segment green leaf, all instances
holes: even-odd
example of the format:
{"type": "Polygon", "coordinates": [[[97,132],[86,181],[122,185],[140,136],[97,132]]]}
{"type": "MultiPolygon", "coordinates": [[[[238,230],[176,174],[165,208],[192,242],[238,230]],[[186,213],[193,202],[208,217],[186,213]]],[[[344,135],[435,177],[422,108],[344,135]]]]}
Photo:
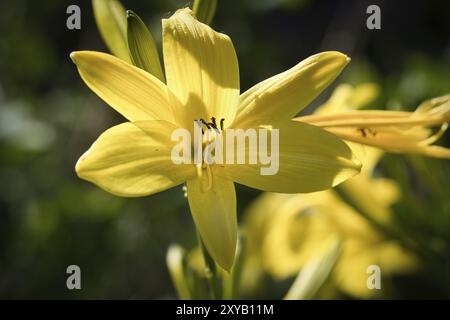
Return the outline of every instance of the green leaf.
{"type": "Polygon", "coordinates": [[[284,300],[296,300],[309,299],[318,291],[330,274],[337,261],[340,252],[341,242],[338,238],[333,237],[328,241],[326,250],[321,254],[312,258],[311,260],[307,262],[298,275],[288,292],[284,298],[284,300]]]}
{"type": "Polygon", "coordinates": [[[125,9],[118,0],[92,0],[92,4],[95,18],[98,28],[103,39],[110,51],[116,56],[130,63],[131,61],[128,51],[126,32],[127,23],[125,9]]]}
{"type": "Polygon", "coordinates": [[[193,11],[198,21],[202,22],[209,25],[214,17],[217,5],[217,0],[195,0],[193,7],[193,11]]]}
{"type": "Polygon", "coordinates": [[[151,33],[141,19],[132,10],[128,10],[126,15],[127,19],[127,38],[129,51],[133,64],[142,69],[152,74],[163,82],[165,81],[159,57],[158,51],[151,33]]]}

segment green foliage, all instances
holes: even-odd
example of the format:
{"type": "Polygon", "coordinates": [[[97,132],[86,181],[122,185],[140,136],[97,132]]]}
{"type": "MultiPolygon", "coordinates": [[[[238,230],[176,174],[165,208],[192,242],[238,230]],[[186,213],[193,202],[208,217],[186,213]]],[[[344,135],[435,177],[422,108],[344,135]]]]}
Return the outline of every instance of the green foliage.
{"type": "Polygon", "coordinates": [[[217,0],[195,0],[193,6],[193,11],[195,14],[198,20],[206,24],[210,24],[214,17],[217,5],[217,0]]]}
{"type": "Polygon", "coordinates": [[[133,64],[155,76],[163,82],[165,81],[157,48],[150,32],[138,15],[128,9],[127,14],[127,33],[128,47],[133,64]]]}
{"type": "Polygon", "coordinates": [[[130,61],[127,44],[127,23],[125,9],[118,0],[92,0],[92,4],[95,18],[98,28],[103,39],[111,52],[116,56],[126,61],[130,61]]]}

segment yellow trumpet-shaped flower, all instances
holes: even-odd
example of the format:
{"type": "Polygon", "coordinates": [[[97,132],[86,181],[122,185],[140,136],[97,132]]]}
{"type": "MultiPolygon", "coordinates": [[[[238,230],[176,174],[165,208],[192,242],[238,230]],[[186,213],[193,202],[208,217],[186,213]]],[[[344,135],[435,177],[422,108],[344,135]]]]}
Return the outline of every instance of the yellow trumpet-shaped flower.
{"type": "Polygon", "coordinates": [[[119,196],[136,197],[150,195],[186,182],[188,202],[196,225],[208,251],[220,266],[229,271],[233,263],[237,238],[236,200],[234,182],[265,190],[279,192],[309,192],[331,188],[360,171],[360,165],[346,144],[321,128],[307,124],[297,124],[290,119],[314,99],[341,71],[350,59],[338,52],[324,52],[310,57],[287,71],[260,83],[240,95],[239,75],[237,57],[230,38],[197,21],[189,9],[182,9],[163,21],[163,49],[166,84],[150,74],[108,54],[86,51],[75,52],[70,55],[84,81],[99,97],[130,121],[106,130],[75,165],[78,176],[96,184],[105,190],[119,196]],[[261,164],[175,164],[170,154],[177,142],[170,137],[176,129],[181,128],[191,131],[197,119],[221,123],[216,128],[219,135],[229,129],[264,128],[279,128],[279,172],[273,175],[260,175],[261,164]]]}
{"type": "MultiPolygon", "coordinates": [[[[386,238],[353,207],[346,203],[337,192],[330,190],[315,193],[294,195],[266,193],[259,197],[250,207],[246,213],[245,229],[247,236],[247,262],[244,271],[244,285],[251,289],[256,286],[265,271],[280,279],[295,275],[315,256],[326,250],[327,239],[338,237],[342,239],[342,253],[333,273],[333,278],[338,288],[347,294],[357,297],[368,297],[375,292],[367,288],[367,268],[371,265],[379,265],[383,276],[410,271],[417,265],[413,255],[407,251],[396,241],[386,238]]],[[[384,152],[378,149],[348,142],[352,149],[364,165],[360,174],[346,181],[339,186],[340,190],[353,205],[378,223],[387,226],[391,221],[392,214],[390,206],[400,198],[400,190],[394,181],[381,177],[373,178],[375,167],[384,152]]],[[[337,87],[328,101],[317,109],[314,116],[338,114],[360,108],[373,100],[379,91],[375,84],[364,84],[354,87],[344,84],[337,87]]]]}
{"type": "MultiPolygon", "coordinates": [[[[317,125],[345,140],[376,147],[390,152],[401,153],[415,153],[433,157],[450,159],[450,149],[433,145],[447,129],[450,118],[450,95],[435,98],[424,102],[413,112],[368,110],[352,110],[359,107],[358,96],[350,86],[340,88],[328,102],[313,115],[298,117],[296,121],[317,125]],[[439,127],[438,132],[433,132],[432,127],[439,127]]],[[[370,97],[370,87],[359,88],[360,97],[370,97]]]]}
{"type": "MultiPolygon", "coordinates": [[[[342,191],[350,195],[353,202],[356,205],[372,218],[381,223],[388,223],[391,216],[389,206],[399,198],[400,191],[397,185],[394,181],[380,177],[373,179],[373,171],[383,154],[382,150],[347,141],[347,143],[360,160],[364,165],[360,174],[347,181],[340,186],[342,191]]],[[[318,116],[340,114],[359,109],[374,101],[378,95],[380,90],[378,86],[372,83],[364,83],[356,86],[352,86],[348,84],[340,84],[334,91],[329,99],[314,112],[314,116],[318,116]]]]}
{"type": "MultiPolygon", "coordinates": [[[[244,270],[245,280],[249,286],[254,286],[258,279],[253,277],[264,270],[278,279],[294,276],[313,257],[326,249],[327,238],[338,236],[342,241],[342,252],[332,276],[336,285],[341,291],[356,297],[368,297],[375,292],[367,287],[368,274],[366,269],[371,265],[379,266],[383,276],[399,273],[409,272],[416,267],[415,257],[405,249],[396,241],[386,238],[357,211],[342,200],[334,190],[328,190],[316,193],[291,195],[287,194],[265,193],[252,204],[246,215],[247,219],[246,230],[249,255],[247,266],[244,270]]],[[[354,177],[359,179],[353,184],[353,178],[343,184],[348,188],[349,196],[360,203],[365,200],[367,205],[372,207],[370,212],[387,220],[391,213],[389,207],[397,198],[398,190],[394,183],[385,179],[383,184],[365,174],[354,177]],[[379,194],[375,198],[362,200],[359,188],[363,186],[373,188],[370,194],[379,194]],[[385,189],[384,184],[390,184],[391,188],[385,189]]]]}

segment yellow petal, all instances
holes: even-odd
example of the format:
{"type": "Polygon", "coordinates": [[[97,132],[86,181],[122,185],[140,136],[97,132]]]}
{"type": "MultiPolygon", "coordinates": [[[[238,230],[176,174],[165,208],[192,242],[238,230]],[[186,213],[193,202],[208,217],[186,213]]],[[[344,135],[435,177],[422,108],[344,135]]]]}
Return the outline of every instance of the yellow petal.
{"type": "Polygon", "coordinates": [[[351,111],[328,114],[316,114],[298,117],[293,120],[310,123],[323,128],[334,127],[361,127],[365,128],[372,127],[380,127],[395,126],[403,128],[408,128],[414,126],[436,126],[449,121],[441,114],[431,115],[427,114],[398,111],[366,110],[360,111],[351,111]]]}
{"type": "Polygon", "coordinates": [[[202,117],[209,121],[210,118],[225,119],[225,126],[229,126],[234,119],[239,98],[239,74],[237,58],[232,42],[228,36],[216,32],[208,26],[196,20],[189,9],[183,9],[177,11],[170,19],[163,19],[163,44],[164,60],[167,82],[168,86],[186,108],[189,125],[192,126],[192,121],[202,117]]]}
{"type": "Polygon", "coordinates": [[[175,99],[171,94],[167,87],[158,79],[144,71],[108,54],[91,51],[79,51],[71,53],[71,58],[77,66],[79,73],[84,81],[96,94],[117,111],[130,121],[151,120],[164,120],[175,123],[174,113],[171,105],[175,105],[175,99]]]}
{"type": "Polygon", "coordinates": [[[317,108],[314,113],[316,115],[329,115],[335,113],[348,111],[361,108],[373,101],[379,94],[380,89],[376,84],[370,83],[365,83],[354,87],[348,84],[342,84],[337,87],[334,90],[330,98],[322,105],[317,108]]]}
{"type": "Polygon", "coordinates": [[[162,191],[182,183],[189,177],[196,174],[194,166],[181,164],[175,165],[171,159],[172,146],[176,143],[171,141],[171,134],[176,127],[165,121],[153,121],[126,122],[109,129],[102,134],[86,153],[81,156],[76,165],[76,171],[79,177],[95,184],[107,191],[118,196],[133,197],[145,196],[162,191]]]}
{"type": "Polygon", "coordinates": [[[272,216],[264,233],[264,237],[260,243],[263,259],[263,264],[266,270],[270,272],[272,276],[278,279],[284,279],[297,273],[314,256],[323,252],[326,248],[326,240],[330,237],[335,237],[337,232],[331,228],[327,220],[314,206],[320,206],[322,202],[328,204],[328,198],[325,192],[304,195],[298,194],[283,195],[283,201],[279,201],[277,194],[269,194],[267,198],[277,203],[278,207],[270,213],[272,216]],[[320,195],[324,194],[320,202],[317,202],[314,196],[308,197],[310,195],[320,195]]]}
{"type": "Polygon", "coordinates": [[[324,52],[312,56],[304,60],[292,68],[282,73],[272,77],[256,85],[241,95],[236,122],[236,127],[247,127],[271,124],[290,119],[302,110],[328,86],[340,73],[349,61],[349,58],[343,54],[338,52],[324,52]]]}
{"type": "Polygon", "coordinates": [[[130,57],[128,52],[126,30],[127,30],[126,13],[124,8],[118,0],[93,0],[92,2],[95,19],[101,35],[107,46],[114,55],[130,63],[130,57]]]}
{"type": "MultiPolygon", "coordinates": [[[[254,165],[248,164],[227,164],[221,173],[242,184],[266,191],[286,193],[301,193],[319,191],[333,187],[358,173],[361,167],[360,162],[356,159],[348,146],[340,139],[320,128],[306,124],[287,121],[280,126],[279,133],[279,171],[274,175],[261,175],[260,168],[270,166],[259,163],[254,165]]],[[[248,149],[249,144],[246,143],[245,154],[249,154],[248,149]]],[[[268,147],[272,146],[269,138],[268,147]]]]}
{"type": "Polygon", "coordinates": [[[368,266],[372,265],[376,265],[380,267],[382,277],[394,274],[406,274],[414,272],[418,265],[417,260],[413,254],[406,250],[398,243],[393,241],[373,242],[367,242],[362,239],[351,238],[347,240],[344,246],[340,261],[335,270],[335,281],[340,290],[352,296],[360,298],[368,298],[376,294],[375,290],[368,289],[367,284],[367,280],[370,275],[367,271],[368,266]]]}
{"type": "Polygon", "coordinates": [[[400,187],[392,180],[380,177],[374,178],[374,170],[384,152],[379,149],[373,148],[350,142],[346,142],[364,165],[360,174],[347,181],[340,185],[340,191],[344,193],[346,198],[348,198],[354,206],[380,223],[389,223],[392,217],[390,206],[400,198],[400,187]]]}
{"type": "Polygon", "coordinates": [[[441,146],[429,145],[427,139],[432,138],[430,141],[434,140],[432,135],[428,138],[423,136],[426,132],[420,127],[407,130],[403,130],[394,127],[380,128],[347,128],[331,127],[326,129],[342,139],[378,148],[395,153],[404,153],[419,154],[427,156],[445,159],[450,159],[450,149],[441,146]]]}
{"type": "Polygon", "coordinates": [[[189,204],[196,226],[207,249],[212,258],[225,270],[230,270],[234,261],[237,239],[236,195],[233,181],[224,179],[215,175],[214,170],[211,176],[204,175],[187,181],[187,191],[189,204]],[[211,184],[211,188],[204,188],[207,184],[211,184]],[[205,181],[208,179],[212,179],[212,181],[205,181]]]}
{"type": "Polygon", "coordinates": [[[349,97],[349,107],[355,109],[359,109],[374,101],[378,97],[380,93],[380,88],[377,84],[373,83],[364,83],[359,85],[354,88],[353,93],[351,97],[349,97]]]}
{"type": "Polygon", "coordinates": [[[419,114],[426,113],[435,114],[439,114],[447,119],[447,121],[450,121],[450,94],[449,94],[437,97],[425,101],[421,103],[415,111],[415,113],[419,114]]]}
{"type": "Polygon", "coordinates": [[[309,259],[298,274],[294,282],[284,298],[284,300],[298,300],[311,299],[329,277],[338,259],[340,251],[341,242],[339,238],[335,236],[329,236],[323,241],[324,247],[323,252],[316,253],[314,256],[309,259]]]}
{"type": "Polygon", "coordinates": [[[425,101],[414,112],[370,110],[360,111],[346,111],[333,114],[316,114],[294,118],[295,121],[305,122],[323,128],[344,140],[375,147],[391,152],[404,153],[415,153],[438,158],[450,158],[450,149],[431,145],[439,139],[447,129],[450,118],[450,94],[425,101]],[[438,132],[433,132],[431,127],[440,126],[438,132]]]}
{"type": "Polygon", "coordinates": [[[371,229],[371,225],[357,212],[343,201],[332,189],[327,191],[304,194],[281,194],[265,193],[256,200],[256,204],[247,212],[245,216],[251,215],[251,225],[246,228],[249,239],[257,240],[252,249],[260,250],[262,255],[262,264],[271,275],[279,279],[284,279],[297,273],[311,258],[324,250],[325,239],[334,235],[344,236],[344,240],[348,237],[355,237],[367,240],[378,239],[377,234],[371,229]]]}
{"type": "Polygon", "coordinates": [[[349,198],[354,205],[379,223],[389,223],[392,218],[392,214],[390,206],[400,198],[400,190],[397,184],[393,180],[382,178],[373,179],[361,174],[347,181],[340,186],[341,190],[345,196],[349,198]]]}

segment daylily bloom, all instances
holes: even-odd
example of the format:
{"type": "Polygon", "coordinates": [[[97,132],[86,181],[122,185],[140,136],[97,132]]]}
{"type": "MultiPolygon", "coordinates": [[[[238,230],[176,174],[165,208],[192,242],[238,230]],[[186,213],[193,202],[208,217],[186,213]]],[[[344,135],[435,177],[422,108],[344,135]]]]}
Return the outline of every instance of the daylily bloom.
{"type": "Polygon", "coordinates": [[[70,54],[83,80],[94,92],[129,121],[106,130],[76,164],[76,171],[79,176],[118,196],[137,197],[150,195],[186,182],[188,201],[197,228],[212,258],[224,269],[229,270],[233,264],[237,238],[236,200],[234,182],[269,191],[294,193],[318,191],[333,187],[359,172],[360,164],[346,144],[333,135],[318,127],[291,121],[294,116],[311,102],[329,83],[333,81],[350,60],[339,52],[326,52],[314,55],[288,70],[256,85],[240,95],[239,75],[237,57],[230,38],[197,21],[189,9],[181,9],[168,19],[163,19],[163,50],[166,84],[154,76],[119,59],[105,53],[82,51],[70,54]],[[259,174],[260,165],[234,164],[214,165],[174,164],[171,158],[171,150],[178,143],[170,138],[175,129],[182,128],[192,131],[195,120],[202,119],[208,122],[214,118],[221,121],[223,131],[233,128],[247,129],[261,127],[279,129],[279,170],[276,175],[264,176],[259,174]]]}
{"type": "MultiPolygon", "coordinates": [[[[253,203],[245,214],[246,219],[245,228],[247,236],[247,265],[244,269],[244,282],[249,290],[257,284],[265,271],[280,280],[295,275],[304,267],[313,256],[325,250],[327,239],[338,235],[342,240],[342,254],[333,274],[334,281],[339,289],[350,295],[358,297],[367,297],[374,292],[366,287],[367,275],[366,270],[369,265],[379,265],[382,269],[383,275],[412,271],[416,264],[414,256],[403,248],[398,242],[386,238],[362,216],[359,210],[381,225],[390,226],[392,215],[390,206],[400,198],[400,190],[393,180],[381,177],[373,178],[375,166],[383,155],[383,151],[351,142],[347,142],[363,164],[361,173],[341,184],[339,188],[358,210],[347,204],[336,191],[330,190],[309,194],[287,195],[283,194],[265,193],[253,203]]],[[[329,100],[319,107],[311,117],[326,115],[340,114],[363,107],[375,99],[379,89],[375,84],[367,83],[355,87],[345,84],[339,85],[332,94],[329,100]]]]}
{"type": "MultiPolygon", "coordinates": [[[[256,284],[264,271],[280,280],[296,275],[306,264],[313,257],[326,249],[327,238],[338,236],[342,241],[342,252],[332,276],[338,289],[352,296],[364,298],[374,294],[374,290],[369,290],[366,285],[368,276],[367,269],[369,265],[379,265],[382,271],[382,276],[411,272],[417,267],[417,261],[413,254],[404,248],[397,241],[387,238],[356,210],[345,202],[333,189],[320,192],[291,195],[287,194],[265,193],[254,202],[245,214],[246,219],[247,251],[247,264],[244,268],[244,284],[251,287],[256,284]]],[[[392,214],[390,206],[399,199],[399,190],[394,181],[382,178],[372,178],[374,168],[382,153],[377,149],[365,147],[366,159],[362,160],[364,165],[361,174],[343,183],[341,187],[346,187],[346,195],[359,205],[366,200],[365,207],[370,210],[367,214],[374,218],[381,218],[383,224],[388,225],[392,214]],[[361,197],[362,193],[369,191],[374,197],[361,197]]]]}
{"type": "MultiPolygon", "coordinates": [[[[383,154],[381,150],[366,146],[356,143],[347,141],[347,143],[363,164],[362,173],[340,185],[340,190],[351,195],[352,202],[378,222],[385,223],[389,222],[391,215],[390,210],[387,209],[399,196],[400,191],[394,181],[380,177],[376,179],[372,179],[373,170],[383,154]]],[[[319,117],[328,115],[343,114],[351,112],[364,107],[376,99],[380,90],[376,84],[370,83],[365,83],[355,86],[344,84],[339,85],[333,92],[330,98],[323,104],[316,109],[312,117],[319,117]]]]}
{"type": "MultiPolygon", "coordinates": [[[[440,138],[447,128],[450,120],[450,95],[439,97],[425,101],[413,112],[372,110],[353,110],[359,107],[358,102],[347,100],[353,94],[351,87],[343,87],[340,92],[336,90],[335,94],[326,105],[313,115],[298,117],[294,120],[319,126],[345,140],[376,147],[393,153],[415,153],[427,156],[450,159],[450,149],[432,144],[440,138]],[[431,127],[440,127],[437,132],[432,132],[431,127]],[[346,105],[350,107],[345,110],[346,105]]],[[[365,90],[372,90],[367,86],[365,90]]]]}

